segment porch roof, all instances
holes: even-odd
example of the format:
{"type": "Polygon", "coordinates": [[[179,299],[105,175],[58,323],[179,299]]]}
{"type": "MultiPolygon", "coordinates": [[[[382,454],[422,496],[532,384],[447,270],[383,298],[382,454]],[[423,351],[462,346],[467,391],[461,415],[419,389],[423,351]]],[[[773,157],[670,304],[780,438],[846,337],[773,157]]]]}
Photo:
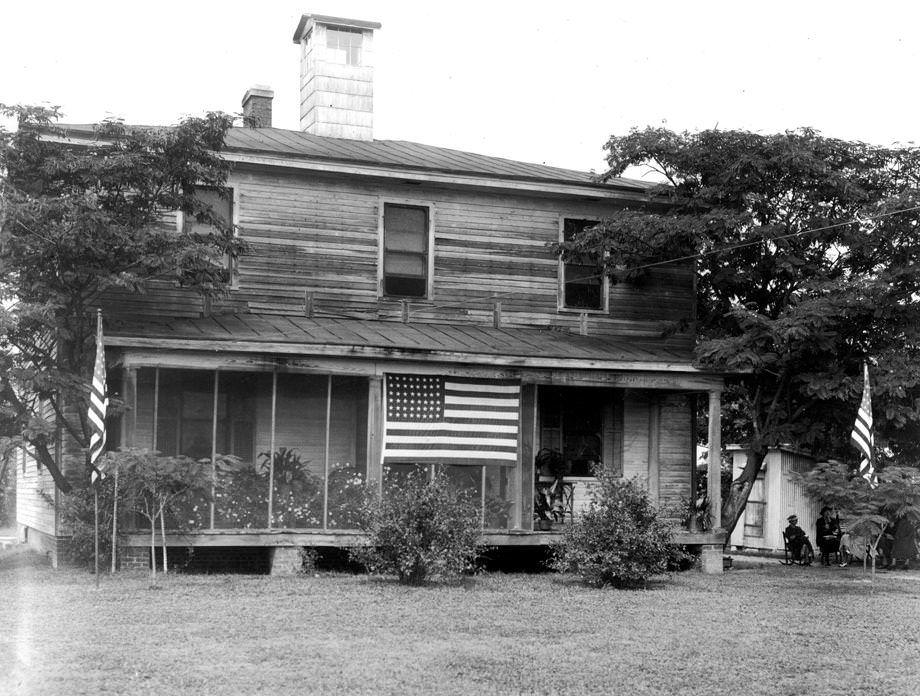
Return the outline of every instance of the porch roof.
{"type": "Polygon", "coordinates": [[[703,372],[692,366],[692,354],[659,343],[620,337],[582,335],[547,329],[497,328],[483,325],[434,323],[242,313],[135,323],[124,323],[106,327],[106,345],[127,348],[333,356],[404,360],[441,361],[488,365],[590,369],[647,370],[699,374],[703,372]]]}

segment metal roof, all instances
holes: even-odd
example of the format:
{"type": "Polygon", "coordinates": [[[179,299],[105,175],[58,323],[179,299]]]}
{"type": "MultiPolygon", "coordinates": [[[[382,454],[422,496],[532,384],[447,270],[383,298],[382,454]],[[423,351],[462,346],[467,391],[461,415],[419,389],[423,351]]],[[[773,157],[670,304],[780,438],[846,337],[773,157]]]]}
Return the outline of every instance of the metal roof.
{"type": "Polygon", "coordinates": [[[357,350],[366,356],[410,360],[441,356],[452,361],[474,363],[494,363],[498,358],[504,364],[527,363],[536,358],[565,368],[567,362],[596,363],[598,368],[659,369],[694,372],[691,354],[664,346],[607,336],[587,336],[545,329],[498,328],[473,324],[407,323],[393,321],[240,313],[215,315],[193,319],[175,319],[106,326],[106,345],[176,349],[248,352],[281,352],[289,354],[354,355],[357,350]]]}
{"type": "MultiPolygon", "coordinates": [[[[471,175],[524,181],[547,182],[647,193],[659,187],[660,183],[623,178],[609,178],[600,183],[593,173],[507,159],[401,140],[361,140],[312,135],[301,131],[273,128],[234,127],[228,131],[224,150],[229,153],[256,154],[295,159],[377,166],[416,171],[471,175]]],[[[92,136],[94,128],[93,124],[58,124],[67,137],[85,139],[92,136]]],[[[151,126],[131,126],[135,128],[156,128],[151,126]]]]}

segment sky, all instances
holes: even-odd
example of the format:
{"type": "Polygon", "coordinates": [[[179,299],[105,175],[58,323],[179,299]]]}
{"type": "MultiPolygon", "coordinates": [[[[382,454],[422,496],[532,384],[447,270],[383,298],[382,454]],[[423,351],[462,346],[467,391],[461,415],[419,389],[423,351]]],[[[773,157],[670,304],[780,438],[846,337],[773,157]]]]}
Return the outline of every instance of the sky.
{"type": "Polygon", "coordinates": [[[918,90],[920,2],[825,2],[818,0],[755,2],[643,2],[466,0],[461,3],[373,0],[263,0],[259,3],[196,0],[45,2],[7,3],[0,18],[0,103],[48,103],[61,106],[65,122],[86,123],[113,116],[138,124],[166,124],[213,109],[237,114],[246,88],[266,84],[274,90],[274,126],[298,129],[299,52],[291,37],[301,15],[309,12],[382,22],[375,36],[375,138],[405,140],[574,169],[604,171],[604,144],[610,136],[651,125],[686,130],[741,128],[766,133],[809,125],[830,136],[879,144],[920,141],[918,90]]]}

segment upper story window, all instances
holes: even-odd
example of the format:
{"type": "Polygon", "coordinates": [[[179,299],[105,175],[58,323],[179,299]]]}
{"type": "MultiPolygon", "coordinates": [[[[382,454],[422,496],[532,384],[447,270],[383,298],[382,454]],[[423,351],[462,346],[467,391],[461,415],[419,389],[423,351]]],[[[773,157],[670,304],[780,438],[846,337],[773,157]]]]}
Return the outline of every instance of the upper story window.
{"type": "MultiPolygon", "coordinates": [[[[606,311],[607,281],[599,264],[588,255],[561,263],[560,281],[562,285],[560,295],[560,308],[569,309],[606,311]]],[[[596,220],[564,218],[561,227],[561,241],[569,241],[578,233],[597,224],[596,220]]]]}
{"type": "Polygon", "coordinates": [[[383,236],[382,281],[383,294],[391,296],[424,298],[428,296],[430,261],[430,212],[428,206],[421,206],[385,203],[383,214],[383,236]]]}
{"type": "Polygon", "coordinates": [[[326,28],[327,59],[331,62],[344,65],[357,66],[361,65],[361,52],[363,40],[363,35],[361,31],[341,28],[326,28]]]}
{"type": "MultiPolygon", "coordinates": [[[[211,208],[215,216],[228,224],[234,226],[234,235],[236,229],[237,221],[236,190],[231,188],[225,196],[216,188],[200,186],[196,188],[195,195],[198,200],[211,208]]],[[[180,228],[187,233],[206,235],[213,231],[211,225],[205,222],[200,222],[192,215],[180,214],[179,221],[180,228]]],[[[228,254],[225,258],[214,261],[223,265],[229,275],[230,286],[235,289],[238,279],[237,259],[228,254]]]]}

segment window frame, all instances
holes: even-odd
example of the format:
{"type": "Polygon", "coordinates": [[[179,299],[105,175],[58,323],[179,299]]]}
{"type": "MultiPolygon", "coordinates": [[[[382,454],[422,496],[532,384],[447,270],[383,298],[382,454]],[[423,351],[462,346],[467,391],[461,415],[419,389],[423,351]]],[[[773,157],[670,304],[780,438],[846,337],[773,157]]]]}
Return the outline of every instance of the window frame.
{"type": "MultiPolygon", "coordinates": [[[[560,256],[558,263],[557,280],[558,284],[557,293],[557,311],[563,313],[604,315],[609,313],[609,278],[605,274],[601,280],[601,306],[597,308],[573,307],[565,305],[565,271],[566,263],[560,256]]],[[[601,221],[594,216],[583,214],[564,214],[559,216],[558,225],[558,236],[557,240],[561,243],[565,241],[565,220],[579,220],[590,221],[596,224],[601,221]]]]}
{"type": "Polygon", "coordinates": [[[403,199],[387,197],[380,197],[378,204],[378,271],[377,276],[378,298],[383,299],[412,301],[431,300],[433,296],[434,282],[435,238],[435,218],[436,208],[433,202],[416,199],[403,199]],[[427,256],[425,294],[418,296],[388,294],[385,289],[385,275],[384,271],[385,251],[385,211],[387,205],[407,207],[423,208],[427,210],[427,256]]]}
{"type": "MultiPolygon", "coordinates": [[[[231,191],[230,201],[231,207],[230,215],[234,238],[238,238],[239,234],[240,212],[240,202],[241,198],[239,186],[233,184],[226,184],[225,187],[231,191]]],[[[239,257],[226,254],[223,260],[223,266],[229,273],[228,287],[232,290],[239,290],[239,257]]],[[[186,230],[187,218],[186,214],[181,210],[176,213],[176,231],[179,235],[186,230]]],[[[201,189],[213,189],[217,187],[201,185],[201,189]]]]}
{"type": "Polygon", "coordinates": [[[349,27],[331,26],[325,26],[324,46],[327,61],[333,64],[351,67],[360,67],[364,65],[363,57],[365,45],[365,34],[363,30],[349,27]],[[338,42],[340,35],[357,35],[359,39],[356,46],[351,41],[347,47],[337,47],[329,45],[332,40],[333,34],[338,42]],[[345,61],[331,60],[336,51],[344,51],[345,61]],[[354,55],[354,62],[350,59],[354,55]]]}

